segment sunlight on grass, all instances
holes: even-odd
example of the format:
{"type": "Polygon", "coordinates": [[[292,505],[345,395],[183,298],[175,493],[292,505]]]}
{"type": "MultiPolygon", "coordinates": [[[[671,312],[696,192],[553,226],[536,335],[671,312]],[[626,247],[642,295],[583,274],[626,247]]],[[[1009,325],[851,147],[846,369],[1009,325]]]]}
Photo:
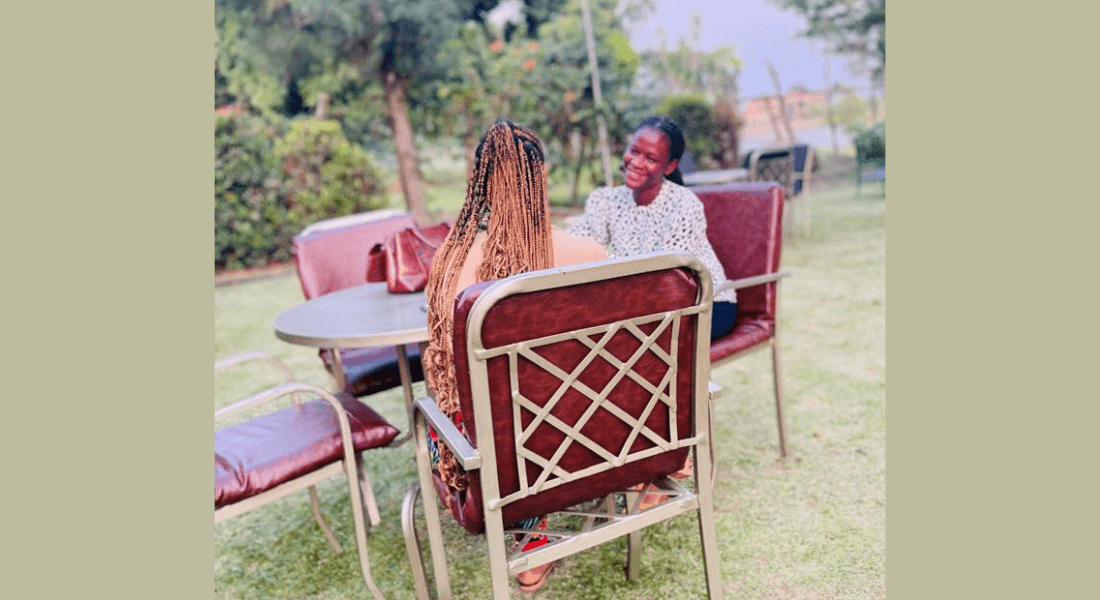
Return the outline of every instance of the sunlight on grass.
{"type": "MultiPolygon", "coordinates": [[[[886,393],[885,197],[866,189],[858,199],[852,186],[811,192],[811,235],[787,235],[781,263],[793,273],[783,281],[780,296],[780,336],[791,457],[779,461],[769,354],[763,351],[713,369],[711,378],[724,388],[716,407],[717,451],[716,520],[725,596],[730,599],[833,598],[885,598],[886,441],[885,436],[886,393]]],[[[214,527],[214,596],[226,599],[369,599],[359,573],[346,481],[336,477],[318,486],[323,512],[346,551],[334,556],[311,517],[305,491],[214,527]]],[[[686,516],[647,531],[639,580],[624,579],[625,542],[619,541],[570,558],[558,565],[537,597],[574,600],[605,599],[706,598],[695,518],[686,516]]],[[[276,340],[270,324],[277,314],[303,300],[295,274],[215,288],[215,360],[245,350],[266,350],[285,360],[300,380],[327,387],[329,381],[315,350],[276,340]]],[[[389,599],[414,598],[400,525],[400,499],[416,475],[410,446],[365,453],[383,520],[368,540],[374,579],[389,599]]],[[[485,541],[445,520],[447,554],[456,599],[482,599],[490,597],[485,541]]],[[[215,409],[268,382],[261,372],[218,376],[215,409]]],[[[400,391],[392,390],[369,398],[369,403],[400,429],[406,426],[400,391]]],[[[459,205],[464,191],[448,184],[429,193],[433,210],[459,205]]],[[[523,597],[513,583],[514,597],[523,597]]]]}

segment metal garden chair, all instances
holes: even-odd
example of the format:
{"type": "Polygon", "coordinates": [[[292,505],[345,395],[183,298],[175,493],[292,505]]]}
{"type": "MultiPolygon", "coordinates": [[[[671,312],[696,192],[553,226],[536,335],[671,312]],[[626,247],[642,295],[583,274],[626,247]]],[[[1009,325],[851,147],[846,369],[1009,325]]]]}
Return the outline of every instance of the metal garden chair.
{"type": "Polygon", "coordinates": [[[341,474],[347,476],[359,560],[364,582],[378,600],[385,598],[372,580],[367,549],[364,502],[373,527],[379,524],[380,517],[368,477],[359,454],[365,450],[387,446],[399,433],[373,410],[346,393],[331,393],[311,385],[295,382],[285,364],[266,353],[254,352],[232,356],[215,363],[215,373],[253,361],[263,361],[277,368],[288,382],[255,394],[215,412],[214,456],[215,472],[215,524],[255,509],[308,487],[314,518],[334,552],[342,552],[342,548],[320,513],[315,484],[341,474]],[[289,395],[293,404],[288,408],[240,420],[243,413],[289,395]],[[303,403],[301,395],[318,398],[303,403]],[[218,422],[234,421],[218,428],[218,422]]]}
{"type": "Polygon", "coordinates": [[[418,597],[425,600],[429,593],[413,516],[417,493],[421,492],[438,598],[452,597],[436,497],[438,492],[453,515],[469,532],[486,534],[493,599],[510,597],[510,576],[625,536],[628,540],[628,579],[637,576],[642,529],[691,511],[697,514],[709,598],[722,598],[712,496],[714,482],[708,349],[712,294],[710,277],[694,257],[665,253],[532,272],[468,287],[456,298],[454,343],[463,432],[440,411],[432,398],[419,398],[414,406],[419,480],[406,494],[403,512],[406,542],[418,597]],[[469,489],[453,495],[433,472],[424,439],[430,424],[441,442],[451,448],[470,479],[469,489]],[[679,469],[693,449],[695,486],[689,490],[667,476],[679,469]],[[511,524],[540,515],[549,515],[547,530],[516,529],[511,524]],[[638,507],[647,490],[668,494],[665,500],[643,511],[638,507]],[[525,543],[535,533],[548,536],[548,544],[524,551],[525,543]],[[646,484],[640,493],[632,486],[646,484]]]}

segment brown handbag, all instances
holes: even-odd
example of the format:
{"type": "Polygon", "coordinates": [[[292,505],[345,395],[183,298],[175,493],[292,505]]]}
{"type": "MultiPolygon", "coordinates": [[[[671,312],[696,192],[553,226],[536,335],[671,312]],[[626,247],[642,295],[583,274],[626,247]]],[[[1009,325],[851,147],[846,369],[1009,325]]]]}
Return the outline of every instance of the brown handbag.
{"type": "Polygon", "coordinates": [[[447,222],[424,228],[413,227],[404,229],[390,236],[381,244],[377,244],[370,250],[367,267],[367,280],[375,282],[385,280],[389,293],[412,293],[420,291],[426,287],[428,274],[433,256],[445,239],[451,228],[447,222]]]}

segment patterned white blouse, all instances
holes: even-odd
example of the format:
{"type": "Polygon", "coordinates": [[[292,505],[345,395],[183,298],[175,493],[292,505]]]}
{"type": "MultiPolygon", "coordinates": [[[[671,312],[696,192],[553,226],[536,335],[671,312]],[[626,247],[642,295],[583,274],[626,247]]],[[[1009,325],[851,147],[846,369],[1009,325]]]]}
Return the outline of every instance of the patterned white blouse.
{"type": "MultiPolygon", "coordinates": [[[[681,251],[698,258],[710,273],[715,287],[727,280],[723,268],[706,236],[706,219],[702,203],[693,191],[665,179],[655,201],[640,207],[634,200],[632,190],[624,186],[597,188],[587,199],[584,213],[566,228],[569,234],[591,237],[604,246],[610,257],[626,257],[654,251],[681,251]]],[[[714,301],[736,302],[736,290],[729,289],[715,295],[714,301]]]]}

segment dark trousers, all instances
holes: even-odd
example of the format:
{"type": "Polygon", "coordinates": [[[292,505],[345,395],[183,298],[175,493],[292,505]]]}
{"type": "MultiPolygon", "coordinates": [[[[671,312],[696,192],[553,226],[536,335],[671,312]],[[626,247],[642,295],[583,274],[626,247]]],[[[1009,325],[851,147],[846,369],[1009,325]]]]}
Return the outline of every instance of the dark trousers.
{"type": "Polygon", "coordinates": [[[720,338],[732,331],[735,325],[737,314],[737,304],[723,301],[715,301],[713,304],[712,316],[711,339],[712,341],[720,338]]]}

